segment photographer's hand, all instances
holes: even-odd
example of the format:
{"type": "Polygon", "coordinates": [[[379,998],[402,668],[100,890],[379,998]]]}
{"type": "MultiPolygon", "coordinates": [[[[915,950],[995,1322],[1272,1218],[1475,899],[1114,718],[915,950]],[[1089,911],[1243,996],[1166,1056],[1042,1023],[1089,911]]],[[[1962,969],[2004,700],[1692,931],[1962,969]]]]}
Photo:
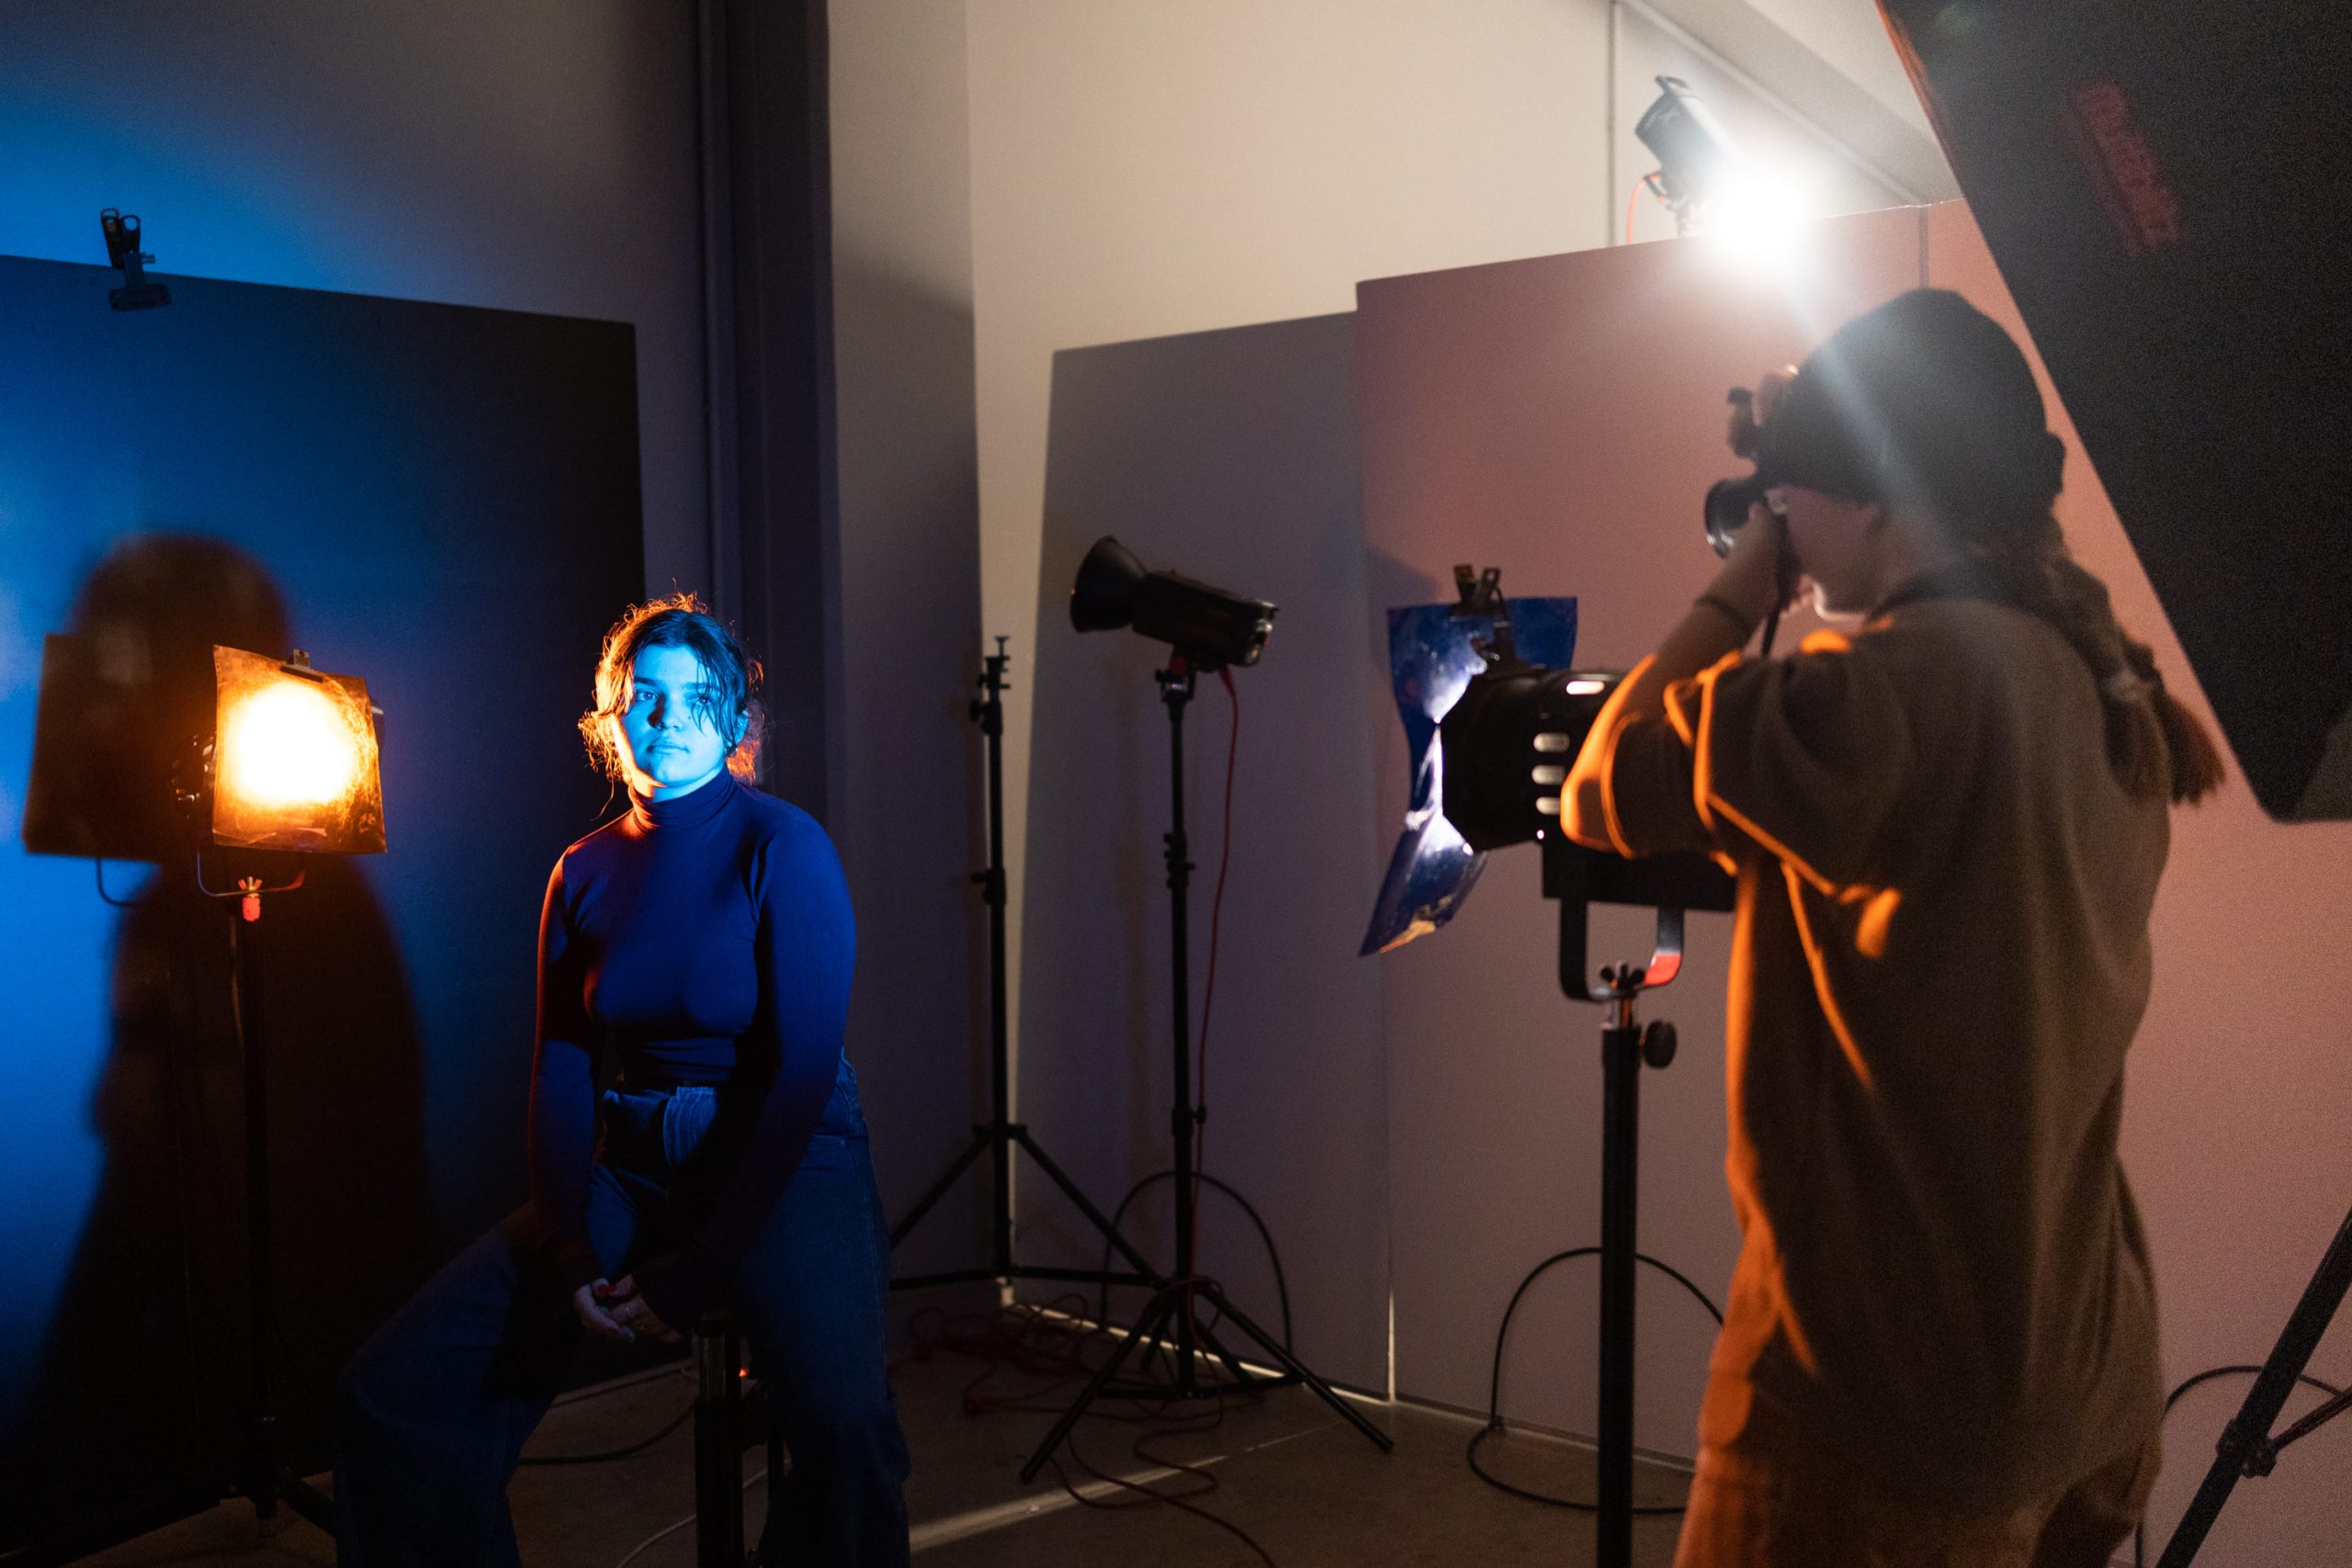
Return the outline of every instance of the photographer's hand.
{"type": "Polygon", "coordinates": [[[1762,502],[1750,506],[1747,523],[1736,536],[1733,547],[1697,607],[1708,609],[1710,599],[1721,602],[1744,618],[1751,631],[1772,613],[1794,602],[1801,575],[1788,547],[1786,525],[1780,515],[1762,502]]]}
{"type": "Polygon", "coordinates": [[[1779,516],[1760,504],[1753,508],[1748,521],[1710,586],[1654,653],[1620,684],[1589,732],[1563,791],[1563,822],[1569,838],[1588,847],[1623,852],[1609,831],[1606,804],[1607,771],[1616,732],[1628,721],[1662,714],[1666,691],[1677,682],[1695,676],[1743,648],[1764,618],[1785,603],[1793,586],[1785,577],[1784,525],[1779,516]]]}

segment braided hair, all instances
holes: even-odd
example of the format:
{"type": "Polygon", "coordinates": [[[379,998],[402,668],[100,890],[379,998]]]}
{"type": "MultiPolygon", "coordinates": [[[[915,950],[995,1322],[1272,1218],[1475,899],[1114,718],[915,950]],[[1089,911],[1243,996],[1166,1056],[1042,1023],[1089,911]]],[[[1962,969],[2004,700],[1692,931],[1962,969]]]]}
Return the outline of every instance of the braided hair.
{"type": "Polygon", "coordinates": [[[2045,425],[2040,389],[2020,350],[2000,326],[1952,291],[1918,288],[1848,322],[1808,357],[1763,430],[1758,467],[1766,482],[1798,484],[1858,500],[1904,504],[1939,524],[1999,596],[2052,626],[2080,656],[2096,685],[2105,715],[2108,758],[2123,785],[2137,794],[2166,793],[2174,802],[2199,800],[2217,788],[2224,773],[2220,752],[2202,721],[2166,689],[2151,648],[2119,624],[2107,585],[2073,558],[2052,508],[2062,482],[2065,446],[2045,425]]]}

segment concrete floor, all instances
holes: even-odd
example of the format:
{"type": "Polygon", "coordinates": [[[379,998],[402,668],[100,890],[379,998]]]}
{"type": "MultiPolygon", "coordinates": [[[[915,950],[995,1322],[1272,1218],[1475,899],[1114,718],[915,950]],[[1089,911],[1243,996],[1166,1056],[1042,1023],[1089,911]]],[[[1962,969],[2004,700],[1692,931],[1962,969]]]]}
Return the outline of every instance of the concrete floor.
{"type": "MultiPolygon", "coordinates": [[[[1462,1456],[1475,1419],[1414,1405],[1361,1404],[1397,1442],[1385,1457],[1305,1390],[1187,1407],[1152,1424],[1090,1417],[1078,1430],[1078,1453],[1099,1472],[1173,1492],[1252,1536],[1279,1568],[1538,1563],[1562,1568],[1592,1562],[1591,1516],[1537,1506],[1488,1488],[1468,1471],[1462,1456]],[[1193,1495],[1203,1481],[1167,1468],[1170,1461],[1202,1467],[1216,1490],[1193,1495]]],[[[901,1357],[894,1376],[915,1467],[908,1494],[920,1568],[1218,1568],[1263,1562],[1241,1540],[1212,1522],[1069,1471],[1097,1506],[1080,1506],[1047,1470],[1025,1488],[1016,1472],[1077,1385],[1004,1364],[989,1374],[981,1393],[1039,1408],[967,1407],[966,1392],[990,1364],[935,1344],[927,1355],[901,1357]]],[[[524,1469],[511,1492],[518,1535],[531,1568],[616,1568],[637,1550],[629,1568],[693,1568],[691,1429],[683,1429],[639,1457],[599,1465],[524,1469]]],[[[82,1561],[90,1568],[140,1568],[166,1563],[333,1563],[332,1542],[299,1520],[262,1542],[243,1505],[232,1505],[82,1561]]],[[[693,1387],[683,1369],[573,1396],[552,1411],[531,1444],[531,1454],[580,1453],[623,1446],[662,1427],[690,1403],[693,1387]]],[[[1591,1455],[1568,1443],[1514,1433],[1484,1445],[1481,1458],[1503,1478],[1535,1490],[1590,1495],[1591,1455]]],[[[1667,1568],[1679,1521],[1668,1515],[1636,1519],[1636,1568],[1667,1568]]],[[[1678,1503],[1687,1477],[1667,1467],[1644,1465],[1636,1475],[1638,1503],[1678,1503]]],[[[763,1509],[763,1465],[755,1452],[745,1461],[747,1533],[755,1538],[763,1509]]],[[[983,1336],[968,1320],[960,1337],[967,1353],[983,1336]]]]}

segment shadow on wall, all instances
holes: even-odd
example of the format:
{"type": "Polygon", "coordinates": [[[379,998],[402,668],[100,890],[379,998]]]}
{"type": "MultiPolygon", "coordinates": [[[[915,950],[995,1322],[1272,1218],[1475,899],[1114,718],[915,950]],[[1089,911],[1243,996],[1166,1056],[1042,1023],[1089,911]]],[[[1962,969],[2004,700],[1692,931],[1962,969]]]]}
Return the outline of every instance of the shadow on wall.
{"type": "MultiPolygon", "coordinates": [[[[67,637],[50,639],[24,834],[28,852],[155,863],[145,880],[111,869],[131,893],[112,933],[109,1050],[88,1109],[106,1157],[97,1192],[44,1343],[37,1379],[0,1443],[0,1547],[97,1541],[209,1505],[233,1473],[248,1380],[243,1075],[230,996],[232,904],[198,887],[194,839],[169,805],[173,755],[211,728],[213,643],[284,655],[289,621],[278,590],[257,561],[222,541],[197,536],[147,535],[119,544],[81,585],[67,637]]],[[[419,1028],[390,929],[364,874],[348,859],[309,857],[301,889],[268,898],[261,928],[277,1310],[269,1369],[288,1449],[305,1468],[322,1468],[334,1375],[350,1352],[444,1256],[424,1165],[419,1028]]],[[[218,887],[250,871],[283,882],[295,857],[207,853],[204,880],[218,887]]]]}

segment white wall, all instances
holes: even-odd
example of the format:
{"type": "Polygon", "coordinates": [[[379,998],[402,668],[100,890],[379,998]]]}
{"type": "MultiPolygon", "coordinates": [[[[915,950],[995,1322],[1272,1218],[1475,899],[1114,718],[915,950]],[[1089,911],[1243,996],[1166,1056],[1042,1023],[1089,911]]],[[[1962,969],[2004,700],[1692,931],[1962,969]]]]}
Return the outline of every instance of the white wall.
{"type": "Polygon", "coordinates": [[[1633,206],[1633,234],[1636,243],[1675,234],[1673,217],[1647,193],[1635,193],[1635,183],[1657,163],[1632,130],[1643,112],[1658,96],[1657,76],[1669,74],[1684,81],[1711,107],[1749,156],[1766,167],[1805,171],[1813,178],[1808,194],[1816,212],[1828,215],[1884,209],[1913,199],[1907,186],[1867,162],[1860,160],[1819,129],[1827,117],[1818,112],[1793,118],[1784,100],[1711,51],[1695,48],[1673,25],[1641,8],[1618,7],[1613,69],[1619,131],[1611,145],[1613,168],[1611,243],[1624,242],[1626,206],[1633,206]]]}
{"type": "MultiPolygon", "coordinates": [[[[847,1048],[860,1073],[887,1213],[897,1219],[970,1137],[970,1122],[986,1117],[985,959],[978,895],[968,877],[986,857],[977,824],[979,740],[966,713],[979,667],[978,572],[966,60],[961,10],[925,0],[865,0],[831,7],[830,59],[842,742],[831,818],[859,917],[861,946],[847,1048]]],[[[899,1275],[972,1266],[987,1168],[910,1235],[893,1260],[899,1275]]]]}

